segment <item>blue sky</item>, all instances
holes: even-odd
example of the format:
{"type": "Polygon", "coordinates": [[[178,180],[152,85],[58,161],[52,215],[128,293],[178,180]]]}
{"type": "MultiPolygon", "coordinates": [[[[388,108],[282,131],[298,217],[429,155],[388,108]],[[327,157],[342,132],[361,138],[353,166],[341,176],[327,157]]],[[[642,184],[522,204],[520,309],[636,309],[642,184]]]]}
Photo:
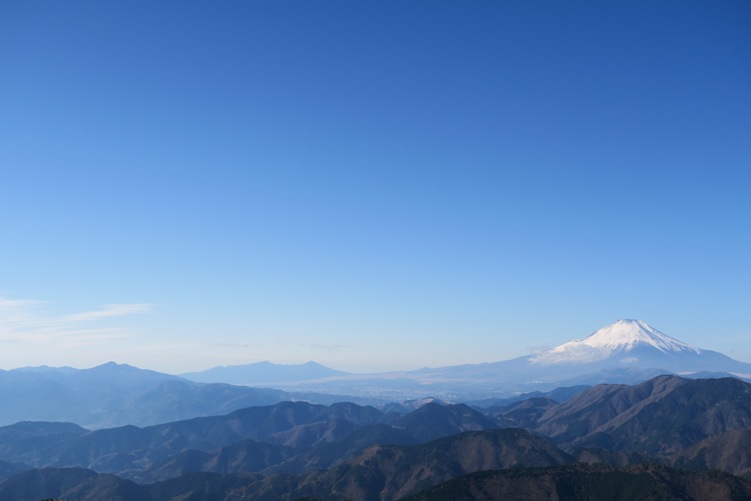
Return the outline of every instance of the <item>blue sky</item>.
{"type": "Polygon", "coordinates": [[[86,367],[112,360],[171,373],[264,360],[282,363],[317,361],[347,371],[373,371],[503,360],[585,336],[619,318],[638,318],[683,341],[751,362],[751,169],[751,8],[747,2],[331,2],[96,2],[10,1],[0,4],[0,215],[0,368],[47,364],[86,367]]]}

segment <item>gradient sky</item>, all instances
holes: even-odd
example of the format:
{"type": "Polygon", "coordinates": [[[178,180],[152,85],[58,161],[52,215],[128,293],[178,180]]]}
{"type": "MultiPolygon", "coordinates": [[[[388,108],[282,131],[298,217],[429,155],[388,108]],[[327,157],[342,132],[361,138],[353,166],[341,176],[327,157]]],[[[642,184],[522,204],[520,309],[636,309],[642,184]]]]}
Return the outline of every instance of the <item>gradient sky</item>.
{"type": "Polygon", "coordinates": [[[0,369],[42,364],[90,367],[110,360],[172,373],[265,360],[286,364],[314,360],[339,369],[361,372],[504,360],[585,336],[619,318],[638,318],[685,342],[751,362],[751,8],[747,1],[706,2],[414,1],[7,1],[0,9],[0,369]]]}

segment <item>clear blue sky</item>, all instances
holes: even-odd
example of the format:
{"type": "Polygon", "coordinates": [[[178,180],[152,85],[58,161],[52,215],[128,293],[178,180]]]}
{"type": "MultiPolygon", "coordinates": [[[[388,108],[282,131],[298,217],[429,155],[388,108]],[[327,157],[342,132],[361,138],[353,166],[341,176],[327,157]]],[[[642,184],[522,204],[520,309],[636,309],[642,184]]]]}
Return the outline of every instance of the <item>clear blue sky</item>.
{"type": "Polygon", "coordinates": [[[112,360],[171,373],[264,360],[283,363],[317,361],[347,371],[369,371],[503,360],[584,336],[620,318],[638,318],[683,341],[751,362],[751,6],[748,2],[373,1],[163,2],[141,1],[10,1],[0,3],[0,368],[47,364],[86,367],[112,360]]]}

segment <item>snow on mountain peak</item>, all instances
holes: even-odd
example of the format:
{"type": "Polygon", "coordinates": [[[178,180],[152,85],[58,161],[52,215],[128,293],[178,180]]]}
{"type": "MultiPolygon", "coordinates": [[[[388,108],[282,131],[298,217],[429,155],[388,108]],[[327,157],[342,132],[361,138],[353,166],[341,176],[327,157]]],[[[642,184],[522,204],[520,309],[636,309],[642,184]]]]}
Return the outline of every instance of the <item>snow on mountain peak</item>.
{"type": "Polygon", "coordinates": [[[667,335],[657,330],[640,320],[620,320],[597,331],[580,342],[589,346],[596,348],[631,349],[640,345],[649,345],[664,352],[671,351],[697,350],[691,346],[667,335]]]}
{"type": "Polygon", "coordinates": [[[600,329],[583,340],[576,339],[568,342],[530,358],[531,363],[548,364],[590,362],[604,360],[617,353],[629,352],[637,348],[651,347],[664,353],[675,352],[691,352],[699,354],[701,350],[682,342],[663,333],[640,320],[622,319],[600,329]]]}

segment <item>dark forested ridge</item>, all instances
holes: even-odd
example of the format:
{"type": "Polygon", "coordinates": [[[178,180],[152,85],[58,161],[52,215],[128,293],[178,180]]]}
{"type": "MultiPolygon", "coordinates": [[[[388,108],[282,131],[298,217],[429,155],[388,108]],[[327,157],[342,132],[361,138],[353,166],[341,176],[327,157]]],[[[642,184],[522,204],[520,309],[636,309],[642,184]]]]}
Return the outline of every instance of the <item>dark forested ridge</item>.
{"type": "Polygon", "coordinates": [[[133,500],[352,499],[360,500],[421,499],[491,499],[499,493],[513,499],[583,499],[615,499],[598,495],[613,487],[629,499],[703,498],[710,491],[716,499],[748,499],[749,481],[731,474],[749,475],[751,463],[751,384],[735,379],[694,380],[665,375],[636,385],[602,385],[589,388],[562,402],[546,397],[534,397],[485,410],[461,404],[428,403],[403,414],[350,403],[319,405],[300,401],[245,408],[220,416],[207,416],[146,427],[126,426],[92,431],[70,423],[20,422],[0,429],[0,499],[18,500],[51,498],[133,500]]]}
{"type": "Polygon", "coordinates": [[[533,468],[480,472],[456,478],[412,496],[402,498],[406,501],[454,501],[459,500],[492,501],[500,500],[511,501],[543,500],[558,501],[623,501],[646,500],[652,501],[705,500],[723,501],[751,499],[751,482],[731,475],[717,472],[692,472],[664,466],[642,465],[620,468],[604,465],[575,464],[548,468],[533,468]]]}

